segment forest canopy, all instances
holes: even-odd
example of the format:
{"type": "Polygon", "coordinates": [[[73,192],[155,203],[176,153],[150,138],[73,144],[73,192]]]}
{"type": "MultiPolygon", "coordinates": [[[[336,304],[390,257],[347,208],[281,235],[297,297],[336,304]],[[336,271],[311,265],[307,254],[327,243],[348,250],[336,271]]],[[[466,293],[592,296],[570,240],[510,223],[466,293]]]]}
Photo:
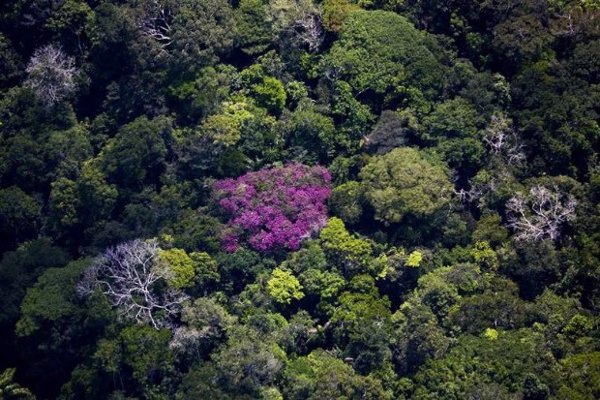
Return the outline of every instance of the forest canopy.
{"type": "Polygon", "coordinates": [[[418,1],[414,0],[17,0],[0,2],[0,316],[0,399],[213,399],[312,400],[316,399],[597,400],[600,396],[600,4],[595,0],[418,1]]]}

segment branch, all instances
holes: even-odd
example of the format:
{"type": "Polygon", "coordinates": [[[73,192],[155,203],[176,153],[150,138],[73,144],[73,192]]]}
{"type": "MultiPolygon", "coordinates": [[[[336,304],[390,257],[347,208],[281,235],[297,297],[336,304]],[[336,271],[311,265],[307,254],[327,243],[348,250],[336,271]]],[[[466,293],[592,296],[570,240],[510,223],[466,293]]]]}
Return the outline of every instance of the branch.
{"type": "Polygon", "coordinates": [[[183,302],[187,297],[183,294],[169,289],[160,291],[154,286],[160,281],[166,279],[164,270],[156,267],[159,248],[157,242],[153,240],[149,241],[136,240],[124,243],[108,249],[92,263],[90,267],[85,271],[82,279],[77,286],[77,293],[81,296],[89,296],[94,290],[99,290],[107,296],[113,307],[117,308],[120,316],[130,318],[142,323],[149,323],[157,329],[168,324],[168,317],[179,313],[183,302]]]}
{"type": "Polygon", "coordinates": [[[529,195],[526,197],[519,194],[508,201],[506,205],[509,226],[516,232],[515,237],[516,240],[534,241],[546,239],[557,240],[560,235],[560,229],[565,223],[575,220],[575,210],[577,203],[574,196],[562,194],[556,186],[553,191],[543,186],[539,185],[530,189],[529,195]]]}

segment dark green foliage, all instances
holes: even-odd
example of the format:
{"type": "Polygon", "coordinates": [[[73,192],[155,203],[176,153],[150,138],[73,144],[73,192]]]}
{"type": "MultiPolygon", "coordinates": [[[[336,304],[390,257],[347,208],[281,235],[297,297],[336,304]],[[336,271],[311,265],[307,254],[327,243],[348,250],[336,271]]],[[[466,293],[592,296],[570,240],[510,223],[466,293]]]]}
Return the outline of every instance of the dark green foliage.
{"type": "Polygon", "coordinates": [[[353,181],[349,181],[335,188],[329,201],[332,211],[337,215],[345,222],[349,224],[354,224],[359,221],[363,212],[364,194],[365,189],[359,182],[353,181]]]}
{"type": "Polygon", "coordinates": [[[339,33],[339,39],[332,48],[324,67],[330,74],[339,76],[350,84],[355,94],[362,95],[368,93],[379,97],[387,94],[393,98],[407,90],[407,86],[413,86],[425,93],[432,94],[443,86],[443,68],[425,45],[426,35],[422,32],[417,30],[404,18],[394,13],[379,11],[368,12],[360,11],[349,15],[339,33]]]}
{"type": "Polygon", "coordinates": [[[60,268],[48,268],[29,289],[21,305],[21,316],[15,327],[15,332],[20,338],[21,350],[22,354],[36,354],[30,369],[28,369],[29,379],[34,378],[32,388],[36,391],[44,391],[51,387],[55,392],[58,388],[54,381],[66,382],[73,368],[82,360],[90,356],[90,348],[86,346],[81,347],[73,345],[90,339],[93,343],[102,334],[103,328],[114,317],[103,298],[93,297],[87,305],[75,292],[75,286],[79,280],[83,271],[90,263],[90,259],[80,259],[60,268]],[[36,376],[38,370],[45,370],[43,377],[36,376]]]}
{"type": "Polygon", "coordinates": [[[23,66],[18,54],[14,49],[9,39],[4,34],[0,34],[0,84],[3,88],[8,87],[10,83],[13,83],[15,79],[22,73],[23,66]]]}
{"type": "Polygon", "coordinates": [[[3,248],[11,248],[17,244],[25,241],[33,237],[39,223],[41,210],[38,201],[25,193],[18,187],[13,186],[5,189],[0,189],[0,239],[3,248]]]}
{"type": "Polygon", "coordinates": [[[191,0],[167,2],[167,6],[173,14],[172,21],[172,31],[171,36],[172,40],[171,51],[171,56],[176,68],[184,73],[194,72],[200,66],[216,64],[220,56],[227,54],[232,48],[237,28],[234,23],[234,14],[229,3],[223,0],[213,0],[198,2],[191,0]]]}
{"type": "Polygon", "coordinates": [[[327,160],[335,153],[337,149],[348,147],[348,139],[337,131],[332,118],[319,113],[310,105],[300,104],[293,113],[287,115],[283,115],[281,122],[281,129],[290,153],[294,156],[311,161],[327,160]]]}
{"type": "Polygon", "coordinates": [[[489,283],[489,287],[480,294],[464,299],[458,303],[457,307],[453,309],[451,315],[452,323],[461,327],[464,331],[472,333],[478,333],[491,326],[507,329],[519,328],[527,325],[529,317],[528,314],[528,304],[523,301],[518,295],[516,286],[513,282],[498,277],[496,280],[489,283]]]}
{"type": "Polygon", "coordinates": [[[406,144],[407,140],[411,133],[408,122],[399,115],[389,110],[383,110],[380,116],[366,140],[367,148],[378,154],[384,154],[397,147],[401,147],[406,144]]]}
{"type": "Polygon", "coordinates": [[[171,139],[171,124],[168,118],[160,117],[154,120],[150,120],[145,117],[141,117],[121,128],[113,140],[107,144],[107,147],[102,159],[103,168],[111,181],[121,186],[132,190],[141,189],[145,184],[158,182],[160,175],[164,172],[167,153],[167,145],[171,139]]]}
{"type": "Polygon", "coordinates": [[[563,360],[558,368],[556,378],[559,379],[553,383],[558,389],[557,395],[561,397],[566,397],[574,399],[592,399],[600,396],[600,387],[598,387],[598,375],[600,374],[599,353],[594,351],[593,353],[581,354],[569,357],[563,360]]]}
{"type": "Polygon", "coordinates": [[[344,398],[351,399],[386,399],[391,397],[390,393],[386,393],[378,381],[370,377],[365,377],[358,375],[347,365],[341,360],[330,356],[322,350],[311,352],[307,357],[300,357],[288,364],[284,372],[286,385],[285,394],[292,399],[344,398]]]}
{"type": "Polygon", "coordinates": [[[270,386],[283,366],[282,357],[285,353],[275,344],[261,339],[253,331],[242,331],[233,333],[226,345],[219,351],[215,352],[212,357],[216,368],[223,381],[224,387],[233,393],[246,394],[259,393],[262,386],[270,386]]]}
{"type": "Polygon", "coordinates": [[[241,0],[235,12],[235,19],[239,35],[238,40],[239,45],[245,53],[252,55],[262,53],[271,45],[272,33],[272,28],[268,22],[267,7],[265,3],[261,0],[241,0]]]}
{"type": "Polygon", "coordinates": [[[88,266],[89,260],[83,259],[79,261],[73,262],[62,268],[49,268],[41,275],[35,285],[28,289],[27,294],[21,306],[21,318],[16,325],[16,333],[20,336],[28,336],[34,334],[48,324],[59,323],[65,318],[73,316],[80,312],[75,291],[75,285],[78,281],[84,268],[88,266]]]}
{"type": "Polygon", "coordinates": [[[528,330],[519,330],[512,332],[501,332],[496,340],[484,337],[464,336],[455,347],[442,359],[427,363],[424,367],[415,377],[416,384],[414,398],[423,399],[438,397],[459,399],[468,398],[469,394],[478,392],[481,385],[501,385],[497,392],[504,393],[496,398],[510,398],[509,393],[520,393],[523,380],[531,379],[531,375],[524,376],[524,371],[530,371],[535,374],[543,373],[538,362],[543,356],[535,346],[535,333],[528,330]],[[454,385],[445,385],[450,381],[454,385]]]}
{"type": "Polygon", "coordinates": [[[0,321],[14,323],[19,311],[19,305],[25,294],[25,289],[33,284],[39,275],[45,270],[52,267],[59,267],[64,265],[68,260],[68,256],[62,249],[52,246],[49,239],[44,238],[22,244],[17,250],[4,253],[1,263],[0,274],[0,280],[3,290],[6,295],[3,302],[2,317],[0,321]]]}

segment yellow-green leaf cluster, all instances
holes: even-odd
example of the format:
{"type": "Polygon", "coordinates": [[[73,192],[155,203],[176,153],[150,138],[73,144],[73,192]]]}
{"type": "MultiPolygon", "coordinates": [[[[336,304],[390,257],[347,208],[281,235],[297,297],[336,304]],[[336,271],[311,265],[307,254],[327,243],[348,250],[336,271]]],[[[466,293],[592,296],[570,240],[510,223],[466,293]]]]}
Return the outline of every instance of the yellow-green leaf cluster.
{"type": "Polygon", "coordinates": [[[291,272],[278,268],[276,268],[272,273],[270,278],[267,282],[267,292],[276,302],[284,304],[290,304],[292,300],[298,300],[304,297],[304,293],[302,291],[303,287],[295,276],[291,272]]]}

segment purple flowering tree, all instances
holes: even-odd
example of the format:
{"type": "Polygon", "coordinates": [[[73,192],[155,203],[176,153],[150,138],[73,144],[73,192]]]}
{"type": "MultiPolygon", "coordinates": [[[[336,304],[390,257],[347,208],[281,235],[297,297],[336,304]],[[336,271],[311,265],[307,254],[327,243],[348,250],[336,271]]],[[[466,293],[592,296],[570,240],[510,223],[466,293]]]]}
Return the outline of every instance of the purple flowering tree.
{"type": "Polygon", "coordinates": [[[256,172],[251,172],[235,179],[225,179],[216,182],[213,187],[213,193],[220,207],[230,218],[223,235],[223,246],[226,251],[234,252],[242,242],[247,242],[254,250],[265,251],[282,248],[289,250],[297,250],[303,240],[324,226],[327,219],[326,201],[331,193],[331,175],[326,168],[319,166],[310,167],[299,163],[291,163],[282,167],[266,168],[256,172]]]}

